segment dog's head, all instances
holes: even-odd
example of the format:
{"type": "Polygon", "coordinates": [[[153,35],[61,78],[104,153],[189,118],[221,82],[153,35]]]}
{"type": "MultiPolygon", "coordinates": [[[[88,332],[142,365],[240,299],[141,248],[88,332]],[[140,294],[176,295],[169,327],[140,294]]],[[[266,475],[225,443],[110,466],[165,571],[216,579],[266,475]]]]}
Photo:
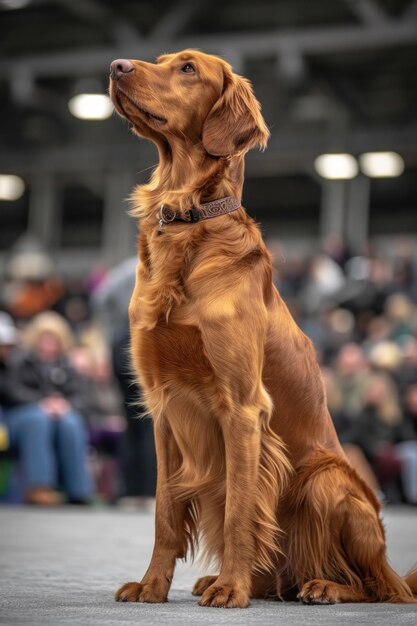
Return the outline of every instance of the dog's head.
{"type": "Polygon", "coordinates": [[[260,106],[253,93],[250,83],[244,78],[233,73],[231,66],[220,58],[193,50],[186,50],[178,53],[159,56],[155,64],[136,60],[119,59],[111,63],[110,70],[110,94],[116,111],[131,122],[136,133],[157,143],[182,138],[193,144],[200,142],[208,154],[223,157],[245,152],[256,146],[265,147],[269,136],[269,132],[261,114],[260,106]]]}

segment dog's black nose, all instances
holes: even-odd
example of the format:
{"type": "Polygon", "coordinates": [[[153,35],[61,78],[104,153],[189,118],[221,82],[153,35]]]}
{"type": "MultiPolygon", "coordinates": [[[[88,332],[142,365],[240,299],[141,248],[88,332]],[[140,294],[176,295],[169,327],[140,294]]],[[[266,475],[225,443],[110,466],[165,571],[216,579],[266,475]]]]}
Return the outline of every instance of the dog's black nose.
{"type": "Polygon", "coordinates": [[[110,75],[111,79],[115,80],[119,80],[120,77],[124,75],[133,71],[134,67],[130,61],[126,59],[116,59],[111,63],[110,68],[110,75]]]}

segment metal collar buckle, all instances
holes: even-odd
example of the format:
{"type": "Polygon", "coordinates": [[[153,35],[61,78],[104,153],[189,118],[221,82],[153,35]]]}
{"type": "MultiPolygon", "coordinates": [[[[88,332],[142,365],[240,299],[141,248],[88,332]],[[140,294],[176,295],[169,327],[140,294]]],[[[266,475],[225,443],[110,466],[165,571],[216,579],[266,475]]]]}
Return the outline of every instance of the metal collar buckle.
{"type": "Polygon", "coordinates": [[[176,213],[167,207],[166,208],[163,204],[161,206],[158,213],[159,223],[159,227],[161,228],[165,225],[163,224],[168,224],[174,221],[176,217],[176,213]]]}

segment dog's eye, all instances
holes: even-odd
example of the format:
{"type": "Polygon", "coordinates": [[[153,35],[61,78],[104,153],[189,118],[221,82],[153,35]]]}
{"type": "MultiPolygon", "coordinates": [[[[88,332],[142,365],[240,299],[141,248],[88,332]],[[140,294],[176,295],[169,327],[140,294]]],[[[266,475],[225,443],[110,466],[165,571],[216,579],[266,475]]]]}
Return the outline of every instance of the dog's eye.
{"type": "Polygon", "coordinates": [[[190,63],[186,63],[181,69],[182,72],[185,73],[195,73],[195,67],[190,63]]]}

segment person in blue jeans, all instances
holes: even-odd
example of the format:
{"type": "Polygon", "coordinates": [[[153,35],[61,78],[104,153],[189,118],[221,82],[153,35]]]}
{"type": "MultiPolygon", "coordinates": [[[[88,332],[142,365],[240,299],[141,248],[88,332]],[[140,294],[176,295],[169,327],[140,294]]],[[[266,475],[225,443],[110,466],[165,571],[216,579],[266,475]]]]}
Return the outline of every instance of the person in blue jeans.
{"type": "Polygon", "coordinates": [[[67,357],[67,353],[72,344],[72,336],[69,326],[63,318],[54,312],[46,312],[39,315],[27,326],[22,339],[22,347],[13,355],[9,369],[9,379],[15,405],[3,412],[9,431],[11,446],[18,450],[24,485],[26,503],[52,505],[61,502],[60,487],[66,495],[68,502],[76,504],[89,503],[93,493],[92,483],[87,464],[87,432],[82,414],[82,409],[86,392],[85,383],[74,370],[67,357]]]}
{"type": "Polygon", "coordinates": [[[65,409],[60,413],[47,411],[41,404],[28,404],[6,411],[6,420],[9,431],[10,445],[18,450],[22,476],[25,488],[25,501],[34,504],[59,504],[62,498],[55,488],[60,484],[70,503],[87,503],[92,496],[91,480],[86,467],[86,453],[87,439],[82,417],[75,410],[65,409]]]}

